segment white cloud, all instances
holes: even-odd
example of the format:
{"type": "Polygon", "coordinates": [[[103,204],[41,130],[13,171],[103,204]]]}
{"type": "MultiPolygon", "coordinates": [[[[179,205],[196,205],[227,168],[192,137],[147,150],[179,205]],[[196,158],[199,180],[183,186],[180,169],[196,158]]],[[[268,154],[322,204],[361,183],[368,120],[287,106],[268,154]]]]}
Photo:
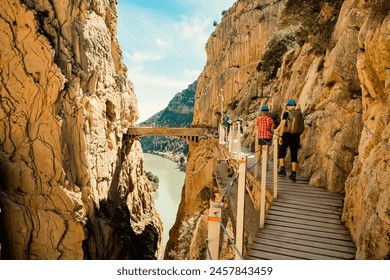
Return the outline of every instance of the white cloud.
{"type": "Polygon", "coordinates": [[[168,45],[168,42],[165,40],[161,38],[157,38],[155,41],[157,46],[160,47],[164,47],[168,45]]]}
{"type": "Polygon", "coordinates": [[[131,54],[130,54],[126,52],[126,57],[135,62],[152,61],[157,61],[162,59],[162,55],[157,53],[153,53],[146,51],[142,51],[138,52],[136,51],[131,54]]]}

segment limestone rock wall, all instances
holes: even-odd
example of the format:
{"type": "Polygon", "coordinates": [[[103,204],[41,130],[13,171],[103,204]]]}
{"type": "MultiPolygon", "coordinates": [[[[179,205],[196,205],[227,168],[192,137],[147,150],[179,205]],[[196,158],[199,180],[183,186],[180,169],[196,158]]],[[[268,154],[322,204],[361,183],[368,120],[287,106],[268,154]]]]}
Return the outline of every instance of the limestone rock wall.
{"type": "MultiPolygon", "coordinates": [[[[283,7],[282,1],[262,0],[256,0],[254,1],[238,1],[224,15],[221,22],[210,37],[206,45],[207,59],[206,66],[198,79],[198,84],[195,99],[193,125],[216,126],[220,119],[221,105],[221,94],[223,97],[224,111],[234,108],[240,99],[239,93],[243,94],[242,89],[253,80],[253,75],[255,72],[267,42],[276,31],[281,27],[277,16],[283,7]]],[[[256,81],[252,86],[257,86],[256,81]]]]}
{"type": "Polygon", "coordinates": [[[94,0],[82,1],[9,0],[0,5],[0,206],[2,211],[0,217],[2,258],[17,259],[135,259],[156,258],[161,240],[161,221],[155,210],[149,183],[144,175],[142,153],[139,142],[123,141],[123,135],[138,117],[137,106],[133,86],[127,79],[126,68],[122,62],[121,51],[116,38],[116,1],[111,0],[99,1],[94,0]]]}
{"type": "MultiPolygon", "coordinates": [[[[206,49],[208,57],[207,64],[198,80],[193,125],[217,127],[220,120],[220,112],[229,113],[234,119],[241,113],[250,130],[261,104],[269,104],[276,115],[280,115],[288,99],[295,98],[304,114],[306,129],[301,138],[301,148],[299,152],[299,175],[309,176],[311,185],[326,188],[330,191],[345,193],[343,220],[351,233],[357,248],[356,259],[390,259],[390,185],[388,157],[389,145],[389,54],[390,2],[381,0],[369,1],[360,0],[318,1],[306,0],[294,7],[299,2],[289,1],[252,1],[238,0],[227,12],[207,43],[206,49]],[[277,36],[287,38],[291,44],[292,35],[299,37],[288,48],[274,77],[268,80],[263,70],[264,64],[263,56],[269,49],[268,43],[277,36]],[[224,96],[222,109],[219,94],[224,96]]],[[[195,186],[186,180],[185,191],[195,186]]],[[[187,207],[192,207],[189,200],[187,207]]]]}
{"type": "MultiPolygon", "coordinates": [[[[390,104],[389,100],[390,92],[390,2],[373,1],[358,33],[358,49],[356,65],[360,85],[362,92],[362,116],[362,129],[356,156],[353,162],[353,168],[347,179],[345,187],[346,191],[345,207],[343,219],[351,230],[357,245],[357,258],[364,259],[375,259],[379,258],[390,259],[390,167],[389,163],[390,157],[390,104]]],[[[346,18],[353,18],[355,13],[362,13],[365,9],[365,1],[361,1],[350,11],[344,9],[343,14],[346,18]]],[[[353,0],[346,3],[352,5],[353,0]]]]}

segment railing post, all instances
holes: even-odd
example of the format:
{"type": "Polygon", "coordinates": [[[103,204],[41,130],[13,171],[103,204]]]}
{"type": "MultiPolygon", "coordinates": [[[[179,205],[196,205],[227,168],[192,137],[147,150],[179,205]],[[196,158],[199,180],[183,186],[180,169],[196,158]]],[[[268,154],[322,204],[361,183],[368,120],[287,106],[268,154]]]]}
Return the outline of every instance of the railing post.
{"type": "Polygon", "coordinates": [[[274,140],[273,147],[274,145],[273,152],[273,163],[274,167],[273,170],[273,182],[274,188],[273,197],[276,198],[277,198],[278,194],[278,157],[278,138],[276,137],[274,137],[273,142],[274,140]]]}
{"type": "Polygon", "coordinates": [[[224,129],[222,124],[220,122],[219,127],[219,144],[223,144],[224,140],[224,129]]]}
{"type": "Polygon", "coordinates": [[[209,208],[208,227],[208,244],[210,252],[210,255],[207,257],[212,260],[218,260],[219,256],[220,230],[221,212],[222,206],[220,205],[211,205],[210,210],[209,208]]]}
{"type": "Polygon", "coordinates": [[[231,144],[229,143],[231,157],[234,158],[235,158],[235,154],[236,144],[235,137],[236,139],[236,124],[234,123],[232,123],[231,128],[231,144]]]}
{"type": "Polygon", "coordinates": [[[254,177],[257,178],[259,177],[259,167],[260,153],[258,141],[258,132],[256,127],[255,130],[255,153],[254,170],[254,177]]]}
{"type": "Polygon", "coordinates": [[[267,152],[267,148],[266,144],[261,146],[262,152],[262,163],[261,186],[261,190],[260,209],[260,228],[264,228],[265,218],[265,211],[266,207],[265,203],[266,191],[266,178],[267,160],[267,156],[268,156],[267,152]]]}
{"type": "MultiPolygon", "coordinates": [[[[237,207],[237,211],[236,234],[236,245],[238,250],[241,254],[242,256],[243,248],[244,223],[245,196],[245,187],[246,165],[246,158],[242,158],[240,161],[238,179],[238,186],[237,207]]],[[[236,252],[236,259],[241,259],[240,255],[236,252]]]]}
{"type": "Polygon", "coordinates": [[[241,128],[239,120],[237,123],[237,159],[240,160],[241,156],[241,128]]]}
{"type": "Polygon", "coordinates": [[[227,141],[229,141],[228,148],[230,155],[232,155],[233,144],[233,140],[234,128],[233,130],[231,126],[230,128],[229,134],[228,136],[229,140],[227,141]]]}
{"type": "Polygon", "coordinates": [[[227,127],[224,126],[224,144],[226,148],[228,144],[228,136],[229,138],[227,127]]]}

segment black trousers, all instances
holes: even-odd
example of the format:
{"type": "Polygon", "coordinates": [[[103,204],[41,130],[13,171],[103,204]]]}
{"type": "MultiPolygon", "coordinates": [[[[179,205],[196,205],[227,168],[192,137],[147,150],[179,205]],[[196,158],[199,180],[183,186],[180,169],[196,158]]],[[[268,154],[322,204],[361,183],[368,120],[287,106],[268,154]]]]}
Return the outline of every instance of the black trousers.
{"type": "Polygon", "coordinates": [[[282,136],[283,144],[278,146],[278,158],[285,158],[287,153],[287,148],[291,149],[290,150],[291,158],[291,162],[298,162],[298,151],[300,144],[300,135],[298,134],[294,134],[286,132],[282,136]]]}

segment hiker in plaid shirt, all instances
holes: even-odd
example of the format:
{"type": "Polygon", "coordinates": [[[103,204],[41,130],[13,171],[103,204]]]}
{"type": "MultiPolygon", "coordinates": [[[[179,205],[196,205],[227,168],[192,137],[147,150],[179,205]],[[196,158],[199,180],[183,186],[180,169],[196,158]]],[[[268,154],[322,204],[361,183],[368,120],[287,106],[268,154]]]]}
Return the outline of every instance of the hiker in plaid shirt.
{"type": "MultiPolygon", "coordinates": [[[[269,107],[265,105],[261,107],[261,115],[257,118],[255,122],[255,126],[257,127],[258,134],[257,138],[258,140],[258,144],[261,146],[266,146],[267,166],[268,164],[268,153],[269,147],[272,143],[272,139],[274,127],[275,125],[273,119],[268,115],[269,111],[269,107]]],[[[262,149],[259,150],[258,157],[259,161],[261,157],[261,153],[262,149]]],[[[255,137],[254,130],[252,134],[252,137],[251,142],[253,141],[255,137]]]]}

